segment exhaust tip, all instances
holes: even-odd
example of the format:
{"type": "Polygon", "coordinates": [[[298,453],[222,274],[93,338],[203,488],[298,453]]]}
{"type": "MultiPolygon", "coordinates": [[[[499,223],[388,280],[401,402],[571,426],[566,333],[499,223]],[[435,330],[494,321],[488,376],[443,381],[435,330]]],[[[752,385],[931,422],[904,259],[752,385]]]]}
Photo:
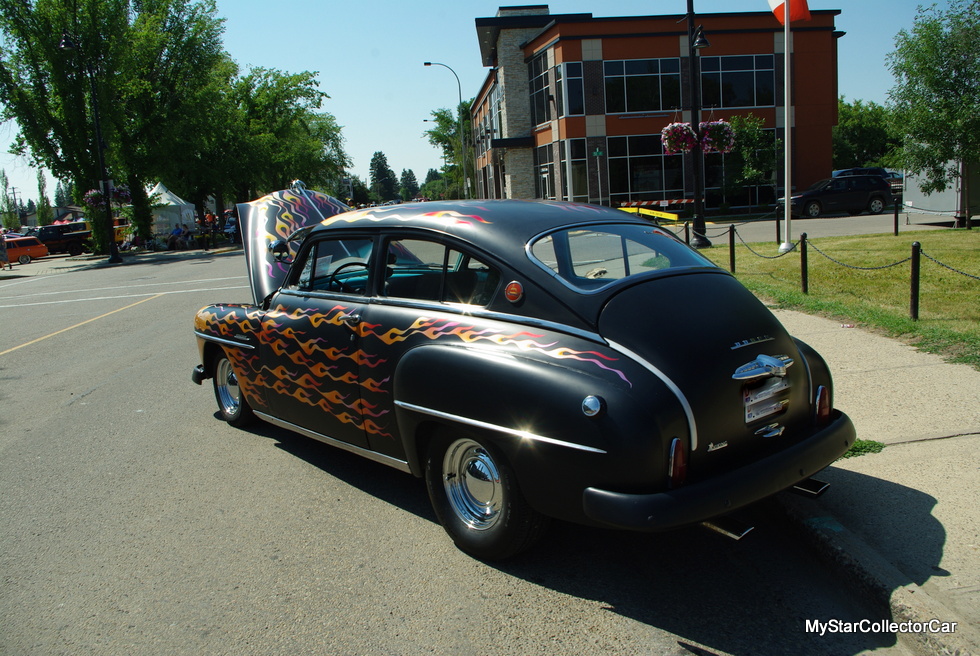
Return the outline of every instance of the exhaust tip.
{"type": "Polygon", "coordinates": [[[830,486],[830,484],[813,478],[808,478],[796,484],[791,488],[793,492],[811,498],[816,498],[823,494],[830,486]]]}
{"type": "Polygon", "coordinates": [[[754,527],[734,518],[730,516],[723,516],[701,522],[702,526],[737,541],[741,539],[754,529],[754,527]]]}

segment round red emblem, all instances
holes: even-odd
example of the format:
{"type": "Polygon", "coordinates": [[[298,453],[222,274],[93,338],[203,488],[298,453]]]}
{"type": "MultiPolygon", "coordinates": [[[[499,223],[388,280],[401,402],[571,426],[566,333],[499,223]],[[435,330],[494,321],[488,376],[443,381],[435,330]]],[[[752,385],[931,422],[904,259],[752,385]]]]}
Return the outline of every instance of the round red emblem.
{"type": "Polygon", "coordinates": [[[509,302],[515,303],[521,300],[524,294],[523,286],[518,281],[512,281],[505,287],[505,296],[509,302]]]}

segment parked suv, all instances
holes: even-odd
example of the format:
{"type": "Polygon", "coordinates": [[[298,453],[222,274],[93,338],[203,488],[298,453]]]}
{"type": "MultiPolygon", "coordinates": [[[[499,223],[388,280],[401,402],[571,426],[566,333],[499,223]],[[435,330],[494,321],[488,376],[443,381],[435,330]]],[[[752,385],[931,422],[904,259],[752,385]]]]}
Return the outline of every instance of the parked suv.
{"type": "Polygon", "coordinates": [[[885,177],[889,175],[886,169],[878,167],[864,167],[862,168],[853,168],[836,170],[832,173],[832,177],[850,176],[857,175],[873,175],[881,177],[885,177]]]}
{"type": "Polygon", "coordinates": [[[793,215],[812,218],[822,215],[844,212],[853,215],[866,211],[872,214],[880,214],[885,207],[894,201],[890,185],[884,178],[876,175],[847,175],[818,181],[805,191],[791,198],[791,211],[793,215]]]}

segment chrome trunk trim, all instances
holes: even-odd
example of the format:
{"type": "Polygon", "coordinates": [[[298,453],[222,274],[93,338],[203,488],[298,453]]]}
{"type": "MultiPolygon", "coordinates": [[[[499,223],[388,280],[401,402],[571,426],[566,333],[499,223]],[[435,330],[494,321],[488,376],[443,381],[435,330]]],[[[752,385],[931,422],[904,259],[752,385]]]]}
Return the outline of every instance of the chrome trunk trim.
{"type": "Polygon", "coordinates": [[[641,365],[660,379],[675,395],[685,412],[690,432],[690,449],[692,453],[698,446],[698,435],[696,423],[693,411],[689,402],[684,394],[676,384],[663,372],[639,355],[624,346],[612,341],[608,341],[609,346],[614,350],[623,354],[641,365]]]}

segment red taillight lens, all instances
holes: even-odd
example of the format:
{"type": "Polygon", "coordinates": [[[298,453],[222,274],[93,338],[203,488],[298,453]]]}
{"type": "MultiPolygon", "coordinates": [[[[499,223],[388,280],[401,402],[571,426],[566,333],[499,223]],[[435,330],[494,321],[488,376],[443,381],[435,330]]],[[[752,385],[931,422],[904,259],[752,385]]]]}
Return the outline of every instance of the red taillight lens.
{"type": "Polygon", "coordinates": [[[668,470],[668,488],[674,489],[683,485],[686,479],[688,459],[687,445],[679,438],[674,438],[671,443],[668,470]]]}
{"type": "Polygon", "coordinates": [[[831,415],[831,395],[829,389],[822,385],[818,387],[815,402],[815,423],[819,426],[824,426],[830,423],[831,415]]]}

